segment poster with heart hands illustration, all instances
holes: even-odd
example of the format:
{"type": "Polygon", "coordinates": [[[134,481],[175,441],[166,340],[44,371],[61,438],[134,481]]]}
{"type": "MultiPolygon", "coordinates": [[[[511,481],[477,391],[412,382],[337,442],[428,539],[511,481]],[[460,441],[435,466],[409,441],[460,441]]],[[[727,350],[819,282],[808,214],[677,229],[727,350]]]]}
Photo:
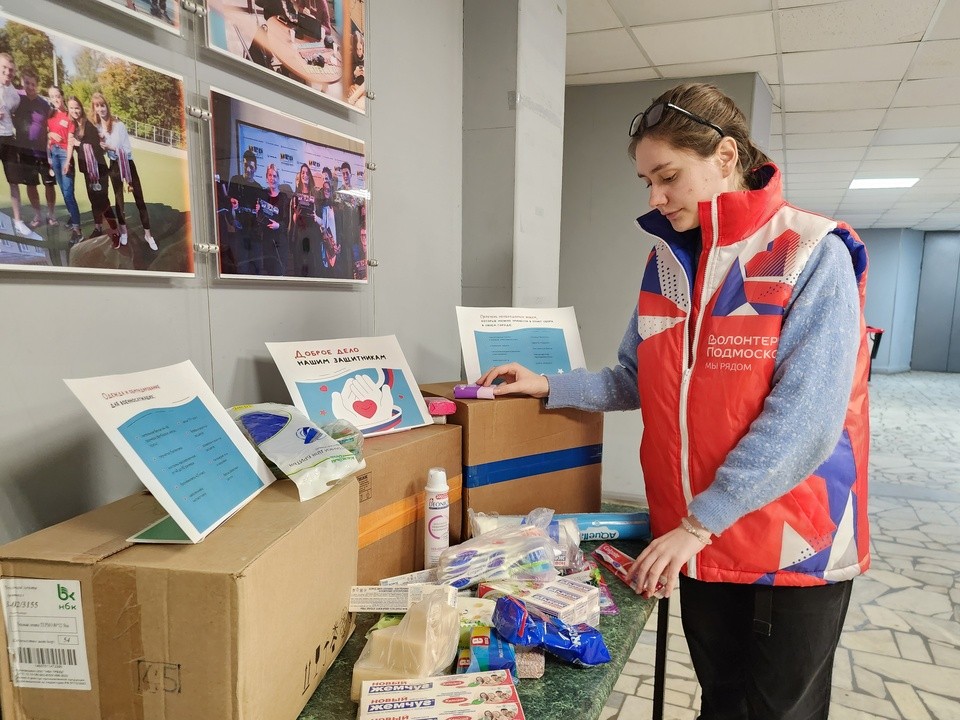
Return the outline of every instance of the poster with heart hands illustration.
{"type": "Polygon", "coordinates": [[[394,335],[375,338],[358,338],[308,342],[266,343],[284,379],[296,406],[319,425],[341,418],[356,426],[366,437],[428,424],[431,420],[425,403],[394,335]]]}

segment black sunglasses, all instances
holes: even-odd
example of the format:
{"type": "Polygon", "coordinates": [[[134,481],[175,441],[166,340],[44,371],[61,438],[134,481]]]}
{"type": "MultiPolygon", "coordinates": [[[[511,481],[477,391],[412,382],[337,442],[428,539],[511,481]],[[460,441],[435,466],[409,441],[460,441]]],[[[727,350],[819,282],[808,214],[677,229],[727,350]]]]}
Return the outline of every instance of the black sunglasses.
{"type": "Polygon", "coordinates": [[[717,131],[720,136],[724,138],[724,132],[719,126],[670,102],[656,102],[642,112],[637,114],[630,123],[629,136],[634,137],[655,126],[662,120],[665,110],[669,108],[678,112],[698,123],[712,128],[717,131]]]}

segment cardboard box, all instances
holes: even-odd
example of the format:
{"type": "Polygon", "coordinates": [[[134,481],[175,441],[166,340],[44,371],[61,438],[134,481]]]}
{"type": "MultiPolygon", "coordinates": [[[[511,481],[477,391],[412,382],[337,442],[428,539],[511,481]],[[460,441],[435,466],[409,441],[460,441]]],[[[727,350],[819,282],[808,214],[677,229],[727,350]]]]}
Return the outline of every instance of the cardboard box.
{"type": "MultiPolygon", "coordinates": [[[[538,507],[550,507],[558,513],[595,512],[600,510],[603,415],[574,409],[546,410],[539,399],[513,396],[486,400],[455,400],[458,410],[446,420],[463,428],[463,483],[464,537],[468,536],[467,509],[504,514],[525,514],[538,507]]],[[[453,398],[453,382],[420,386],[423,394],[453,398]]]]}
{"type": "Polygon", "coordinates": [[[358,572],[358,584],[375,585],[381,579],[422,569],[424,552],[424,490],[430,467],[445,467],[450,491],[450,542],[455,545],[461,541],[462,487],[461,427],[454,425],[432,425],[365,439],[363,451],[367,466],[358,476],[360,484],[360,524],[358,572]]]}
{"type": "MultiPolygon", "coordinates": [[[[155,499],[144,491],[0,547],[0,582],[12,583],[11,578],[30,578],[42,593],[49,587],[62,598],[76,587],[78,622],[83,635],[90,690],[14,687],[10,654],[0,660],[0,695],[4,720],[211,720],[294,720],[353,631],[353,618],[347,611],[350,589],[356,582],[358,484],[354,477],[314,500],[300,503],[293,482],[276,481],[198,545],[129,545],[124,539],[165,514],[155,499]]],[[[9,647],[5,623],[0,623],[0,647],[9,647]]],[[[63,633],[78,630],[65,621],[63,633]]],[[[57,641],[72,642],[69,633],[57,641]]]]}

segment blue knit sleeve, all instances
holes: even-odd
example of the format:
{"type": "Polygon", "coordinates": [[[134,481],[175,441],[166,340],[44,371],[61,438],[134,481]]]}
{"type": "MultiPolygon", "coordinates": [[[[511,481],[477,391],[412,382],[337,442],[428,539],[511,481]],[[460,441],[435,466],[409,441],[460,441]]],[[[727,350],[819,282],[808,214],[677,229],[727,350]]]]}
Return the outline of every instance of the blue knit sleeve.
{"type": "Polygon", "coordinates": [[[549,395],[546,402],[546,408],[573,407],[590,411],[634,410],[639,408],[639,396],[637,384],[637,348],[640,341],[638,332],[637,311],[635,306],[618,350],[618,365],[595,372],[578,369],[568,373],[547,375],[549,383],[549,395]]]}
{"type": "Polygon", "coordinates": [[[713,483],[690,502],[689,509],[714,535],[722,532],[739,518],[771,502],[799,484],[829,456],[839,439],[852,384],[859,344],[859,296],[850,255],[841,239],[831,233],[818,245],[799,278],[786,310],[780,337],[771,390],[758,417],[718,470],[713,483]]]}

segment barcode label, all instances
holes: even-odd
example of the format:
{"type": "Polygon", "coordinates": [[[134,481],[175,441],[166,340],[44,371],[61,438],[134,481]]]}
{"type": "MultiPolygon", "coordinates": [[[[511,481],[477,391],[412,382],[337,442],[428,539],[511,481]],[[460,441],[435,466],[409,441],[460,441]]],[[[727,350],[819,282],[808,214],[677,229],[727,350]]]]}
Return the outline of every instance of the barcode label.
{"type": "Polygon", "coordinates": [[[17,650],[19,662],[23,664],[40,665],[77,665],[77,656],[76,651],[72,649],[19,647],[17,650]]]}

